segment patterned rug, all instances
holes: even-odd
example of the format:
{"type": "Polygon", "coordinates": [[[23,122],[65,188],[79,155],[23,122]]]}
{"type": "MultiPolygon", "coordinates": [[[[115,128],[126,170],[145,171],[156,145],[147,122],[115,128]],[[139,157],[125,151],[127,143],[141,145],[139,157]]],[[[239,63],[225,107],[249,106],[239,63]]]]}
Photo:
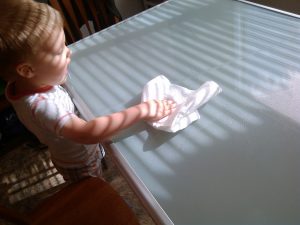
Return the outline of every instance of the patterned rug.
{"type": "MultiPolygon", "coordinates": [[[[44,146],[30,140],[23,140],[0,157],[0,202],[4,205],[19,210],[17,211],[25,212],[29,211],[35,207],[39,202],[56,192],[66,185],[61,175],[57,172],[49,158],[49,153],[44,146]]],[[[104,170],[104,179],[111,184],[114,189],[118,192],[133,210],[137,217],[141,225],[154,225],[154,223],[142,206],[116,167],[111,159],[109,152],[106,152],[106,157],[107,169],[104,170]]],[[[3,222],[0,219],[0,224],[8,224],[3,222]]]]}

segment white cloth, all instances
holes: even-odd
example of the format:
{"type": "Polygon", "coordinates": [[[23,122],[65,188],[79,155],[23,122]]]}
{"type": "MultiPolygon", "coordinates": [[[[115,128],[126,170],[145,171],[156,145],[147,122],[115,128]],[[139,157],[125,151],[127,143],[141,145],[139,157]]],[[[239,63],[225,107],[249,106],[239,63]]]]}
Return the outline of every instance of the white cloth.
{"type": "Polygon", "coordinates": [[[162,100],[163,99],[170,99],[176,102],[177,106],[174,112],[170,115],[158,121],[154,122],[149,122],[150,125],[157,129],[169,132],[176,132],[185,128],[190,124],[196,120],[200,119],[200,115],[197,109],[202,106],[206,103],[213,97],[220,93],[222,90],[218,84],[213,81],[208,81],[206,82],[196,90],[190,90],[184,87],[173,84],[163,75],[159,75],[153,79],[148,82],[144,87],[142,95],[142,102],[152,99],[162,100]]]}

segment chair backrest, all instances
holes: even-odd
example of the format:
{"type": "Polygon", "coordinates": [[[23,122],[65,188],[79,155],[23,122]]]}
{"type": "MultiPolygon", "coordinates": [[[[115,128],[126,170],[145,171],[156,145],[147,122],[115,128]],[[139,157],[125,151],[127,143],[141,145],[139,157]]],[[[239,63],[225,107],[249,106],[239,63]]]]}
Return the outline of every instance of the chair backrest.
{"type": "Polygon", "coordinates": [[[152,7],[156,5],[166,1],[167,0],[143,0],[144,5],[145,9],[151,8],[152,7]]]}
{"type": "Polygon", "coordinates": [[[48,0],[48,4],[56,9],[61,12],[64,20],[64,26],[66,37],[67,43],[69,44],[81,39],[85,36],[93,33],[108,27],[118,22],[122,19],[120,14],[118,10],[115,5],[114,0],[48,0]]]}
{"type": "Polygon", "coordinates": [[[42,202],[35,210],[28,214],[24,215],[7,208],[0,206],[0,218],[3,218],[21,225],[52,225],[56,224],[71,225],[77,224],[90,225],[110,225],[114,224],[135,225],[139,224],[134,214],[118,193],[106,182],[98,178],[89,178],[67,186],[42,202]]]}

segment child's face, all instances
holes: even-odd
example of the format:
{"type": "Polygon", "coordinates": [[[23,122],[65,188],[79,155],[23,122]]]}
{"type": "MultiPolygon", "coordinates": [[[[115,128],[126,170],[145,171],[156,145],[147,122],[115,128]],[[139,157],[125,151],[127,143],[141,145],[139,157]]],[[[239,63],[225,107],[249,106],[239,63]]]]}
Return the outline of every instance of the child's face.
{"type": "Polygon", "coordinates": [[[65,42],[65,35],[63,29],[55,29],[48,38],[38,51],[36,55],[32,57],[31,64],[32,68],[35,75],[33,78],[35,83],[39,85],[57,85],[62,84],[66,81],[68,73],[68,66],[71,60],[71,51],[66,47],[65,42]]]}

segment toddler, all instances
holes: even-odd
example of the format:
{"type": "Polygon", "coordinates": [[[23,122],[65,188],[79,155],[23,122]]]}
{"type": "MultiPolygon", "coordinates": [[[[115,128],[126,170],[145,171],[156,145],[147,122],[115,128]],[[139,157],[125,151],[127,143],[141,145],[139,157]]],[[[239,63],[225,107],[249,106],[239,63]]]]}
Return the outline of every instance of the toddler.
{"type": "Polygon", "coordinates": [[[6,93],[7,98],[14,108],[20,120],[41,142],[48,146],[52,161],[56,168],[63,176],[65,180],[74,182],[89,176],[101,177],[101,154],[98,143],[112,136],[120,130],[124,129],[141,120],[156,121],[172,113],[175,107],[175,103],[169,100],[151,100],[131,107],[119,112],[86,121],[76,115],[74,105],[69,95],[62,86],[67,79],[68,67],[71,61],[71,52],[65,44],[65,35],[63,29],[63,23],[61,15],[47,4],[36,2],[32,0],[1,0],[0,17],[0,77],[7,82],[6,93]]]}

